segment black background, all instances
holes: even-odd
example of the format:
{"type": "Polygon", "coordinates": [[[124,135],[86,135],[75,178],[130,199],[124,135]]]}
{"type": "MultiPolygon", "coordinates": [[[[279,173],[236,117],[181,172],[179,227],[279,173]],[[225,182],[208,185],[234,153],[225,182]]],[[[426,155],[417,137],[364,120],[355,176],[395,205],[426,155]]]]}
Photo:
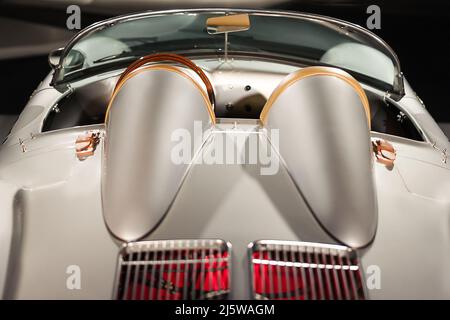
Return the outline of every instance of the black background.
{"type": "MultiPolygon", "coordinates": [[[[413,88],[424,101],[428,109],[438,122],[450,122],[450,104],[448,98],[450,87],[450,54],[449,50],[450,34],[450,1],[438,1],[434,0],[422,1],[413,0],[381,1],[336,1],[307,0],[305,1],[290,1],[268,8],[293,10],[316,13],[335,17],[366,26],[366,21],[369,16],[366,12],[367,7],[372,4],[378,4],[381,9],[381,30],[372,30],[387,41],[400,58],[403,72],[413,88]]],[[[46,55],[22,59],[12,59],[0,61],[0,92],[1,96],[0,113],[18,114],[25,104],[33,90],[49,71],[46,55]]],[[[5,3],[0,1],[0,16],[19,19],[62,27],[66,25],[67,15],[64,8],[48,8],[40,6],[24,6],[5,3]]],[[[126,13],[126,9],[120,9],[113,13],[104,13],[101,9],[94,12],[81,6],[83,27],[114,15],[126,13]]],[[[143,4],[141,9],[162,9],[153,7],[150,0],[147,4],[143,4]]],[[[180,0],[179,7],[194,7],[180,0]]]]}
{"type": "Polygon", "coordinates": [[[19,316],[28,316],[35,317],[39,315],[46,319],[82,319],[95,317],[104,318],[133,319],[156,319],[160,320],[167,319],[181,320],[188,319],[224,319],[228,320],[238,319],[242,320],[267,319],[314,319],[318,318],[331,319],[362,319],[369,313],[373,317],[383,318],[393,317],[401,319],[414,317],[429,318],[435,318],[447,314],[449,307],[449,301],[373,301],[271,301],[142,301],[94,301],[0,301],[0,307],[2,312],[19,316]],[[219,314],[210,312],[206,318],[200,315],[194,316],[181,316],[175,314],[176,307],[180,307],[183,303],[187,306],[208,306],[220,311],[220,304],[229,305],[233,304],[248,305],[254,305],[263,304],[274,305],[275,315],[236,315],[227,317],[219,314]]]}

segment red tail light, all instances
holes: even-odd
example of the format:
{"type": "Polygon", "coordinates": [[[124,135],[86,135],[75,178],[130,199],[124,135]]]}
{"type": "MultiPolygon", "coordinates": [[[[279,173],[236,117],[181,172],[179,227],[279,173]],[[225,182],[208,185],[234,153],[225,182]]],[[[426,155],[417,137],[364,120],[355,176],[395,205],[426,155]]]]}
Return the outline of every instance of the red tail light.
{"type": "Polygon", "coordinates": [[[229,245],[221,240],[170,240],[166,241],[153,241],[128,243],[119,256],[119,267],[116,285],[116,298],[123,300],[165,300],[226,299],[230,288],[229,265],[229,245]]]}
{"type": "Polygon", "coordinates": [[[356,253],[348,247],[289,241],[259,241],[252,244],[251,249],[251,267],[254,298],[259,299],[315,300],[332,299],[360,300],[365,298],[361,273],[357,258],[356,253]]]}

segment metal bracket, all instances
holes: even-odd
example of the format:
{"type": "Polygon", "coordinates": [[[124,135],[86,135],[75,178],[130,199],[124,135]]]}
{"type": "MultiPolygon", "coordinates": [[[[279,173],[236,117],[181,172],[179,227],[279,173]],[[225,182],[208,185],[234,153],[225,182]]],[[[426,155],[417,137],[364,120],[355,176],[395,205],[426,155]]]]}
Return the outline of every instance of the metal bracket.
{"type": "Polygon", "coordinates": [[[89,157],[93,155],[99,142],[100,142],[100,132],[98,131],[90,131],[83,135],[78,136],[76,142],[75,141],[76,149],[76,153],[78,160],[82,161],[89,157]]]}
{"type": "Polygon", "coordinates": [[[446,148],[441,150],[437,146],[435,141],[432,146],[435,149],[440,152],[441,152],[442,158],[442,163],[446,164],[448,160],[448,152],[446,148]]]}
{"type": "Polygon", "coordinates": [[[385,165],[385,166],[392,167],[394,164],[395,159],[396,161],[396,152],[392,144],[385,140],[381,140],[377,139],[378,140],[372,141],[372,143],[373,151],[375,155],[377,162],[378,162],[385,165]]]}

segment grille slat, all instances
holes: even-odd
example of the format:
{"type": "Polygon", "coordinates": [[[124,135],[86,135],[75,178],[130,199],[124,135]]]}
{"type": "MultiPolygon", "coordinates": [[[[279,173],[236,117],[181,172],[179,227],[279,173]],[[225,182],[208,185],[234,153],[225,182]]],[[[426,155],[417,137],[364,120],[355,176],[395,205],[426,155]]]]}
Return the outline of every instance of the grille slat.
{"type": "MultiPolygon", "coordinates": [[[[274,266],[269,264],[268,263],[269,275],[270,283],[271,285],[269,293],[269,298],[272,298],[272,294],[273,295],[274,295],[275,289],[274,277],[273,275],[274,269],[273,271],[274,266]]],[[[272,260],[273,260],[272,255],[272,250],[270,251],[268,251],[269,256],[268,257],[269,261],[272,260]]],[[[274,299],[276,297],[274,296],[273,296],[274,299]]]]}
{"type": "MultiPolygon", "coordinates": [[[[358,283],[360,282],[357,276],[357,271],[354,271],[350,272],[350,277],[352,281],[353,293],[354,296],[356,300],[359,295],[358,288],[358,283]]],[[[350,257],[346,257],[350,264],[351,263],[351,259],[350,257]]]]}
{"type": "Polygon", "coordinates": [[[360,300],[365,298],[361,272],[357,257],[356,252],[347,247],[342,246],[290,241],[261,240],[251,244],[249,252],[252,278],[252,287],[254,298],[259,299],[290,299],[300,300],[333,299],[360,300]],[[269,281],[264,280],[267,276],[269,281]]]}
{"type": "MultiPolygon", "coordinates": [[[[298,268],[294,268],[292,271],[293,275],[294,283],[293,281],[294,288],[294,292],[295,296],[290,298],[292,298],[299,297],[301,288],[298,277],[298,268]]],[[[290,246],[290,259],[292,262],[296,262],[296,256],[292,246],[290,246]]]]}
{"type": "MultiPolygon", "coordinates": [[[[203,293],[204,291],[205,278],[206,274],[205,271],[205,264],[203,264],[201,265],[200,280],[200,292],[203,293]]],[[[201,252],[201,257],[202,261],[205,259],[206,253],[205,249],[202,249],[201,252]]],[[[200,296],[200,299],[204,299],[204,296],[200,296]]],[[[202,244],[204,247],[204,240],[202,244]]]]}
{"type": "MultiPolygon", "coordinates": [[[[135,300],[136,298],[136,289],[138,277],[140,266],[141,265],[134,265],[134,273],[132,289],[132,300],[135,300]]],[[[140,254],[141,256],[141,252],[140,251],[137,255],[139,256],[139,259],[141,259],[140,254]]]]}
{"type": "MultiPolygon", "coordinates": [[[[309,286],[311,293],[311,299],[313,300],[317,300],[316,287],[316,283],[314,280],[314,270],[311,266],[310,268],[307,268],[308,272],[309,286]]],[[[307,249],[304,253],[304,256],[307,264],[308,263],[310,266],[312,262],[310,258],[310,254],[307,249]]]]}
{"type": "MultiPolygon", "coordinates": [[[[284,274],[286,286],[287,295],[287,299],[290,300],[292,299],[292,295],[290,283],[290,273],[289,275],[290,270],[288,267],[284,267],[284,274]]],[[[288,254],[289,253],[285,250],[283,250],[282,253],[283,253],[283,257],[285,261],[289,261],[288,254]]]]}
{"type": "MultiPolygon", "coordinates": [[[[192,282],[191,289],[191,300],[195,300],[196,287],[195,282],[196,284],[196,270],[197,264],[195,263],[194,262],[191,277],[191,284],[192,282]]],[[[195,250],[193,250],[193,259],[196,260],[197,260],[197,251],[195,250]]],[[[195,239],[194,241],[194,247],[198,246],[197,245],[197,243],[195,239]]]]}
{"type": "MultiPolygon", "coordinates": [[[[266,281],[264,265],[262,264],[260,264],[260,270],[261,288],[261,292],[265,292],[266,286],[266,281]]],[[[260,250],[259,253],[259,257],[263,258],[262,250],[260,250]]]]}
{"type": "MultiPolygon", "coordinates": [[[[211,267],[213,264],[213,252],[211,247],[209,250],[209,255],[208,262],[211,267]]],[[[212,290],[213,286],[213,277],[211,273],[208,274],[209,286],[209,290],[212,290]]]]}
{"type": "Polygon", "coordinates": [[[188,300],[188,289],[189,279],[188,281],[189,275],[189,267],[190,265],[186,259],[184,262],[184,268],[185,272],[184,273],[183,290],[183,300],[188,300]]]}
{"type": "MultiPolygon", "coordinates": [[[[347,276],[345,270],[341,269],[340,268],[341,281],[346,300],[351,300],[350,292],[349,292],[347,276]]],[[[338,261],[340,265],[344,265],[343,260],[341,255],[338,256],[338,261]]]]}
{"type": "Polygon", "coordinates": [[[180,280],[181,276],[182,264],[181,258],[182,254],[182,247],[180,246],[177,252],[178,253],[177,256],[176,268],[177,272],[175,278],[175,284],[178,284],[180,280]]]}
{"type": "Polygon", "coordinates": [[[222,281],[221,277],[222,261],[221,263],[218,259],[216,262],[217,266],[218,265],[216,273],[217,275],[218,286],[217,289],[218,292],[221,292],[222,288],[222,281]]]}
{"type": "MultiPolygon", "coordinates": [[[[157,282],[156,287],[156,293],[155,295],[157,300],[161,300],[161,295],[163,291],[163,286],[165,286],[165,284],[163,281],[164,277],[163,279],[164,270],[167,265],[167,263],[163,263],[161,267],[157,269],[158,275],[158,276],[156,279],[157,282]]],[[[164,241],[162,243],[162,247],[163,251],[165,251],[167,243],[168,242],[164,241]]],[[[156,265],[153,266],[156,267],[156,265]]]]}
{"type": "Polygon", "coordinates": [[[211,258],[212,259],[212,263],[211,261],[212,266],[212,270],[211,277],[213,281],[212,282],[212,288],[211,292],[212,294],[211,299],[216,299],[217,297],[212,293],[215,292],[219,292],[218,286],[219,287],[217,279],[215,276],[217,275],[216,272],[216,271],[219,267],[218,262],[213,254],[211,258]]]}
{"type": "MultiPolygon", "coordinates": [[[[276,284],[277,284],[275,292],[283,292],[282,284],[281,269],[280,265],[277,264],[276,267],[276,284]]],[[[275,250],[275,258],[276,260],[280,260],[279,256],[280,252],[279,248],[276,247],[275,250]]],[[[275,295],[275,293],[273,294],[275,295]]]]}
{"type": "MultiPolygon", "coordinates": [[[[355,285],[353,277],[353,272],[351,271],[346,273],[349,285],[349,289],[352,299],[357,299],[357,294],[355,290],[355,285]]],[[[350,265],[351,261],[349,259],[347,255],[343,257],[344,264],[346,264],[350,265]]]]}
{"type": "Polygon", "coordinates": [[[146,241],[129,243],[120,251],[115,288],[115,298],[125,300],[167,300],[210,299],[214,298],[221,299],[227,298],[230,290],[230,278],[228,274],[230,270],[230,244],[220,240],[162,240],[158,241],[146,241]],[[210,281],[209,286],[204,283],[210,281]]]}
{"type": "MultiPolygon", "coordinates": [[[[321,271],[323,276],[322,278],[324,285],[324,289],[325,295],[324,299],[333,299],[334,296],[333,295],[331,283],[331,279],[329,269],[325,268],[321,271]]],[[[326,265],[326,256],[322,254],[318,255],[321,264],[326,265]]]]}
{"type": "MultiPolygon", "coordinates": [[[[170,250],[169,259],[170,261],[174,261],[174,253],[176,252],[174,243],[173,240],[170,244],[170,250]]],[[[168,267],[167,273],[168,275],[168,281],[175,284],[177,282],[173,282],[172,280],[173,264],[169,264],[168,267]]],[[[163,299],[166,300],[170,300],[170,290],[166,290],[163,299]]]]}
{"type": "MultiPolygon", "coordinates": [[[[332,281],[335,292],[336,299],[338,300],[342,300],[342,297],[341,288],[339,284],[339,277],[338,272],[335,267],[334,269],[333,267],[333,281],[332,281]]],[[[331,265],[335,265],[336,263],[334,256],[334,254],[330,252],[330,257],[331,265]]]]}
{"type": "MultiPolygon", "coordinates": [[[[140,299],[144,299],[146,293],[145,288],[148,286],[143,285],[142,287],[141,285],[140,299]]],[[[148,264],[145,264],[143,267],[143,274],[144,278],[147,273],[148,268],[148,264]]],[[[149,251],[147,250],[145,251],[144,260],[147,261],[148,261],[149,255],[149,251]]],[[[143,280],[146,281],[146,280],[147,279],[143,280]]]]}
{"type": "MultiPolygon", "coordinates": [[[[155,281],[154,281],[156,273],[156,269],[154,265],[155,264],[151,264],[151,278],[148,280],[150,281],[148,286],[149,290],[149,300],[153,300],[154,291],[153,289],[155,285],[155,281]]],[[[157,256],[158,242],[156,245],[156,250],[152,252],[152,257],[156,262],[157,256]]],[[[148,250],[150,250],[149,248],[148,250]]]]}
{"type": "MultiPolygon", "coordinates": [[[[324,284],[323,281],[321,273],[321,269],[317,268],[314,270],[315,274],[315,278],[317,281],[318,291],[319,295],[319,299],[324,300],[325,298],[324,284]]],[[[314,256],[313,260],[318,264],[320,264],[320,261],[318,252],[315,249],[313,254],[314,256]]]]}
{"type": "MultiPolygon", "coordinates": [[[[305,268],[303,268],[299,267],[301,275],[301,279],[303,295],[303,299],[308,300],[310,299],[309,295],[309,291],[307,287],[307,281],[306,272],[305,268]]],[[[300,264],[302,260],[303,262],[303,254],[300,246],[297,247],[298,255],[299,259],[298,261],[300,264]]]]}
{"type": "Polygon", "coordinates": [[[128,292],[129,281],[131,272],[131,265],[128,265],[126,269],[126,279],[125,281],[126,285],[124,291],[124,295],[123,297],[125,301],[127,298],[126,292],[128,292]]]}

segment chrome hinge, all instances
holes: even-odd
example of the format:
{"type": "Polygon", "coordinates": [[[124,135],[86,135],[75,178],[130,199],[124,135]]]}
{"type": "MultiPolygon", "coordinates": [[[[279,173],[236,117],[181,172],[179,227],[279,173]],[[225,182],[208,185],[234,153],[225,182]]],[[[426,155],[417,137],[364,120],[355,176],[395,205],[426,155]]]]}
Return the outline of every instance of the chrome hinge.
{"type": "Polygon", "coordinates": [[[441,149],[436,146],[436,142],[434,142],[432,146],[432,147],[440,152],[442,156],[442,160],[441,158],[442,163],[446,164],[448,160],[448,152],[446,148],[442,149],[441,149]]]}
{"type": "Polygon", "coordinates": [[[65,84],[63,95],[65,97],[73,93],[74,89],[72,88],[70,84],[65,84]]]}
{"type": "Polygon", "coordinates": [[[426,107],[423,101],[417,94],[418,93],[414,93],[415,95],[415,96],[424,109],[426,109],[426,107]]]}
{"type": "Polygon", "coordinates": [[[56,104],[51,108],[51,112],[58,113],[60,113],[60,108],[59,110],[58,104],[56,104]]]}
{"type": "Polygon", "coordinates": [[[73,89],[70,85],[71,84],[66,84],[65,86],[65,90],[63,93],[61,98],[52,106],[50,110],[51,112],[60,113],[61,110],[60,109],[58,106],[59,103],[61,99],[68,96],[73,93],[74,90],[73,89]]]}
{"type": "Polygon", "coordinates": [[[63,97],[70,95],[74,90],[71,86],[71,85],[67,83],[65,84],[60,84],[56,86],[53,86],[62,94],[62,98],[63,97]]]}
{"type": "Polygon", "coordinates": [[[37,89],[35,89],[31,94],[29,97],[29,100],[33,98],[36,94],[37,93],[37,89]]]}
{"type": "Polygon", "coordinates": [[[383,101],[387,106],[388,104],[388,99],[390,98],[391,94],[389,91],[386,91],[383,96],[383,101]]]}
{"type": "Polygon", "coordinates": [[[23,139],[19,138],[19,144],[23,153],[25,153],[27,151],[26,146],[23,139]]]}

